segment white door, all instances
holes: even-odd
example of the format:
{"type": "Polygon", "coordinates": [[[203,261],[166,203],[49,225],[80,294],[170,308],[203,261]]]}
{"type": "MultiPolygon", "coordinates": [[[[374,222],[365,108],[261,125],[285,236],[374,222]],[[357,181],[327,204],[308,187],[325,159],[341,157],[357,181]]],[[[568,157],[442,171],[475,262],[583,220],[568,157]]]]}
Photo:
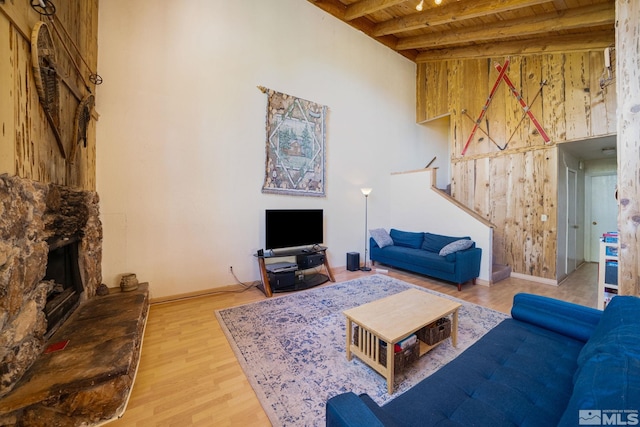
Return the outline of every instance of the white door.
{"type": "Polygon", "coordinates": [[[591,185],[592,189],[591,193],[590,216],[591,220],[590,229],[590,261],[594,262],[598,262],[599,258],[599,239],[605,232],[617,231],[618,204],[615,198],[615,191],[617,183],[617,175],[604,175],[600,176],[591,176],[591,185]]]}
{"type": "Polygon", "coordinates": [[[568,274],[572,273],[577,267],[577,256],[576,252],[577,244],[578,222],[577,213],[577,175],[576,171],[567,168],[567,222],[568,220],[567,228],[566,269],[565,273],[568,274]]]}

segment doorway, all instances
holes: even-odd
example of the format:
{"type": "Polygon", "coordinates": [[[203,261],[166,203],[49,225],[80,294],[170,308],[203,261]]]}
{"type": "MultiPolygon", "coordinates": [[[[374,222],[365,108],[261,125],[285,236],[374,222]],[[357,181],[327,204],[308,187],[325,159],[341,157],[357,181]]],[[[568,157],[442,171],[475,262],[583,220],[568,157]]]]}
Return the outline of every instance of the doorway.
{"type": "Polygon", "coordinates": [[[599,248],[600,238],[605,232],[617,231],[617,224],[618,206],[615,197],[615,191],[617,183],[617,174],[610,174],[586,176],[586,188],[591,190],[587,193],[591,196],[588,204],[587,221],[587,234],[585,238],[587,242],[586,251],[587,260],[591,262],[599,262],[599,248]]]}
{"type": "Polygon", "coordinates": [[[567,275],[576,270],[578,266],[577,253],[577,236],[579,227],[579,223],[577,215],[578,196],[577,189],[577,172],[567,167],[567,240],[565,274],[567,275]]]}

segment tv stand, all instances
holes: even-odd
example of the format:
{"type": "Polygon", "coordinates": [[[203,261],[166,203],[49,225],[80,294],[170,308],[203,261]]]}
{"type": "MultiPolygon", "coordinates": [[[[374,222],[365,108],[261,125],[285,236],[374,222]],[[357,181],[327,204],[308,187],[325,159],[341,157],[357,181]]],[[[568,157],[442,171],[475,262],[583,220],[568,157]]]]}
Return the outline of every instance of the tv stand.
{"type": "Polygon", "coordinates": [[[335,282],[326,254],[327,247],[315,246],[310,249],[298,249],[284,250],[273,253],[266,253],[262,255],[255,255],[258,259],[262,283],[258,287],[264,292],[267,297],[271,297],[273,293],[288,292],[312,288],[328,281],[335,282]],[[292,264],[292,268],[279,271],[270,271],[269,264],[265,263],[265,259],[294,258],[297,260],[292,264]],[[305,274],[305,271],[323,265],[327,274],[317,273],[305,274]],[[323,262],[317,263],[321,256],[323,262]],[[283,284],[278,285],[281,277],[283,284]],[[276,283],[272,283],[272,279],[276,279],[276,283]]]}

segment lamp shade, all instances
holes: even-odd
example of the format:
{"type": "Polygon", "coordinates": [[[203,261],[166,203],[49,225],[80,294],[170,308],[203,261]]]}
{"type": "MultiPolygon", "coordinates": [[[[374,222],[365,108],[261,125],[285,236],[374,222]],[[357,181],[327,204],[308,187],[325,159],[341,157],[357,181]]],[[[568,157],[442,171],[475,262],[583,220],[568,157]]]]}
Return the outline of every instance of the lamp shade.
{"type": "Polygon", "coordinates": [[[363,195],[367,196],[371,193],[372,189],[373,188],[361,188],[361,191],[363,195]]]}

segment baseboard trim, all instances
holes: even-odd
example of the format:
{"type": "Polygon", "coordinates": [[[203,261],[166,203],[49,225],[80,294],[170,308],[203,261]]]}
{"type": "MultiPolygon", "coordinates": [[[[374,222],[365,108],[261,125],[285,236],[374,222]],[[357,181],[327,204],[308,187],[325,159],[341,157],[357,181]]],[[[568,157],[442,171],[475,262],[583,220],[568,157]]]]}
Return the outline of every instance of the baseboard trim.
{"type": "Polygon", "coordinates": [[[555,286],[558,286],[558,281],[553,279],[548,279],[530,275],[523,274],[519,273],[511,272],[511,277],[539,283],[555,286]]]}
{"type": "MultiPolygon", "coordinates": [[[[220,287],[186,293],[172,295],[163,297],[153,298],[150,299],[150,304],[154,305],[159,304],[168,303],[207,296],[215,295],[220,293],[235,292],[239,292],[247,289],[243,286],[238,284],[233,285],[228,285],[220,287]]],[[[255,285],[251,286],[255,288],[255,285]]]]}
{"type": "Polygon", "coordinates": [[[491,285],[493,284],[489,281],[483,279],[477,278],[476,279],[476,285],[484,286],[489,287],[493,286],[491,285]]]}

